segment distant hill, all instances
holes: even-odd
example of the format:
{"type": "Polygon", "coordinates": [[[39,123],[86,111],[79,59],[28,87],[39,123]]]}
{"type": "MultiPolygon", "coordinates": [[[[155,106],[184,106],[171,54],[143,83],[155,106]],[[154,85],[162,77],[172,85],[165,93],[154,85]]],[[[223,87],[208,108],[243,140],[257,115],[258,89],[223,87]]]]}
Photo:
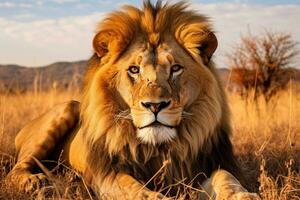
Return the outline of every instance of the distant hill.
{"type": "MultiPolygon", "coordinates": [[[[71,85],[79,88],[82,84],[84,74],[86,70],[87,65],[87,61],[77,61],[75,62],[57,62],[46,66],[40,67],[28,67],[16,65],[0,65],[0,92],[22,92],[33,89],[39,89],[43,90],[55,87],[58,88],[67,88],[71,85]]],[[[225,84],[229,83],[228,79],[230,76],[230,70],[226,68],[218,69],[222,78],[225,84]]],[[[292,78],[295,80],[300,82],[300,70],[295,68],[291,68],[289,69],[293,74],[292,78]]]]}
{"type": "Polygon", "coordinates": [[[0,65],[0,91],[21,92],[37,87],[40,89],[47,89],[51,87],[64,88],[69,87],[70,84],[81,85],[86,68],[87,64],[87,61],[78,61],[74,62],[59,62],[55,63],[42,67],[27,67],[16,65],[0,65]]]}

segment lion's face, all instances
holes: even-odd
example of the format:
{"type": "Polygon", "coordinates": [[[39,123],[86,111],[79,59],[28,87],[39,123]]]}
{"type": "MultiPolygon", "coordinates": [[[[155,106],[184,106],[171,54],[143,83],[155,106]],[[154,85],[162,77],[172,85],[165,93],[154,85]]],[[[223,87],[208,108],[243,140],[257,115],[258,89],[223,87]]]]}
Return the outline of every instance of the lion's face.
{"type": "Polygon", "coordinates": [[[131,118],[131,124],[117,126],[115,132],[128,136],[134,131],[137,138],[143,143],[155,145],[168,142],[176,138],[182,132],[191,132],[196,133],[201,131],[203,135],[201,141],[205,140],[218,123],[221,115],[220,107],[221,97],[218,93],[220,89],[216,81],[215,76],[208,67],[209,61],[217,46],[217,40],[205,18],[192,12],[184,12],[184,4],[179,4],[161,9],[156,15],[152,8],[147,8],[144,12],[132,7],[126,7],[124,13],[113,14],[102,23],[93,41],[93,45],[98,58],[98,67],[94,67],[89,76],[84,103],[85,119],[89,124],[90,132],[97,138],[106,133],[108,127],[114,127],[116,125],[108,126],[108,122],[113,122],[125,113],[127,118],[131,118]],[[192,125],[202,120],[208,120],[208,126],[198,127],[192,125]],[[118,130],[121,126],[129,128],[128,133],[124,130],[118,130]],[[106,116],[101,113],[108,112],[106,116]],[[187,121],[184,127],[183,122],[187,121]]]}
{"type": "Polygon", "coordinates": [[[208,73],[205,67],[201,67],[174,41],[170,40],[160,44],[156,47],[141,41],[134,44],[118,61],[115,65],[118,67],[119,75],[119,79],[118,90],[130,109],[130,113],[134,125],[137,129],[137,136],[142,142],[154,144],[168,142],[176,137],[177,131],[176,131],[182,120],[188,113],[187,108],[198,96],[201,91],[201,77],[208,73]]]}
{"type": "MultiPolygon", "coordinates": [[[[230,131],[228,107],[221,81],[210,59],[217,47],[217,41],[207,17],[192,11],[188,11],[186,3],[182,2],[171,5],[158,3],[154,6],[147,0],[142,9],[126,6],[119,11],[111,13],[107,18],[100,23],[93,41],[93,46],[95,53],[88,63],[88,71],[85,77],[84,90],[80,108],[80,132],[83,137],[87,151],[87,162],[89,166],[87,171],[103,180],[105,176],[115,177],[116,173],[130,172],[133,177],[138,177],[141,182],[147,182],[164,165],[165,161],[171,161],[166,167],[163,173],[164,181],[158,184],[164,186],[172,184],[175,180],[193,180],[197,176],[196,182],[201,183],[198,172],[210,174],[212,169],[220,167],[224,157],[232,156],[229,138],[230,131]],[[224,155],[220,153],[226,151],[224,155]]],[[[152,184],[156,186],[156,180],[152,184]]]]}

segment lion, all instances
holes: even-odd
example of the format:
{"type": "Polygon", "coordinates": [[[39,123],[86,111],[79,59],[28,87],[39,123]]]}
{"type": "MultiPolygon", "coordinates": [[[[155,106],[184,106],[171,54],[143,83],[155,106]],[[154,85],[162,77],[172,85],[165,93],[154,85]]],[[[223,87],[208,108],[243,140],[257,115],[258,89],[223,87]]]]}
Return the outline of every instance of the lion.
{"type": "Polygon", "coordinates": [[[56,106],[46,113],[26,125],[18,134],[15,140],[17,155],[17,163],[9,174],[10,179],[17,183],[20,189],[30,191],[41,186],[47,178],[44,173],[33,173],[39,161],[51,158],[57,159],[59,154],[65,163],[80,173],[98,195],[104,194],[111,199],[158,199],[171,198],[179,193],[183,193],[185,185],[200,191],[199,198],[226,199],[255,199],[259,198],[256,194],[248,192],[237,179],[240,170],[235,160],[230,140],[231,130],[229,109],[224,90],[211,58],[217,47],[218,42],[207,17],[188,10],[188,5],[182,1],[172,4],[158,2],[155,4],[145,1],[142,10],[131,6],[125,6],[119,11],[113,12],[100,23],[93,41],[94,54],[89,61],[84,83],[82,102],[71,101],[56,106]]]}

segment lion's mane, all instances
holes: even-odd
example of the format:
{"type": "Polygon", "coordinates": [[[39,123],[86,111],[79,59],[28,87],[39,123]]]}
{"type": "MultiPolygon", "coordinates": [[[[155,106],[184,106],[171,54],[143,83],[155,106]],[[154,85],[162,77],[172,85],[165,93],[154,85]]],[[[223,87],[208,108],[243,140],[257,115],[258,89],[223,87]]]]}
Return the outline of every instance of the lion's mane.
{"type": "MultiPolygon", "coordinates": [[[[136,130],[131,120],[120,116],[121,112],[129,109],[122,99],[116,88],[118,82],[117,69],[102,66],[126,52],[126,47],[137,37],[147,37],[150,42],[155,42],[158,33],[162,38],[165,33],[172,33],[179,44],[195,58],[199,51],[194,44],[201,40],[202,34],[189,34],[197,32],[203,33],[212,31],[208,19],[204,16],[191,11],[186,11],[186,4],[178,3],[171,5],[157,3],[156,5],[146,2],[142,11],[134,7],[126,6],[120,11],[112,13],[98,26],[97,34],[107,32],[107,36],[101,40],[116,41],[111,43],[110,51],[102,59],[95,54],[89,61],[89,68],[85,80],[85,86],[81,108],[81,124],[84,131],[85,142],[88,156],[87,163],[86,176],[97,176],[104,180],[104,178],[112,178],[117,172],[124,172],[145,183],[162,167],[163,163],[167,160],[169,164],[165,166],[164,175],[164,181],[153,181],[146,186],[155,190],[155,185],[165,186],[184,179],[189,183],[193,180],[198,183],[202,181],[217,168],[222,168],[234,174],[238,171],[233,156],[231,143],[229,139],[231,131],[229,120],[229,111],[227,101],[218,75],[211,60],[207,67],[213,77],[213,81],[202,83],[209,85],[209,90],[203,91],[203,95],[187,108],[191,116],[183,120],[178,128],[178,136],[173,142],[156,146],[143,144],[136,138],[136,130]]],[[[94,39],[94,46],[98,41],[94,39]]],[[[99,49],[100,54],[104,49],[99,49]]],[[[200,79],[205,80],[205,76],[200,79]]]]}

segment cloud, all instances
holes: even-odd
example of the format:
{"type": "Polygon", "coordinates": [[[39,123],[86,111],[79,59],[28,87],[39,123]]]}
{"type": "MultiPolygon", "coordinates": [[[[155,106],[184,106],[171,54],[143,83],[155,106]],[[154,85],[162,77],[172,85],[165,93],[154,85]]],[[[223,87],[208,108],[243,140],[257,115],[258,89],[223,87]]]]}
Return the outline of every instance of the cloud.
{"type": "Polygon", "coordinates": [[[0,59],[2,63],[17,63],[32,66],[43,65],[60,60],[72,60],[87,59],[92,53],[91,41],[95,31],[96,25],[103,17],[103,13],[94,13],[86,16],[66,17],[55,20],[56,19],[50,19],[28,22],[20,22],[12,20],[8,20],[4,18],[0,18],[0,51],[5,53],[0,53],[0,59]]]}
{"type": "MultiPolygon", "coordinates": [[[[30,66],[43,65],[60,60],[74,60],[87,59],[92,53],[92,47],[91,43],[97,23],[103,18],[104,13],[93,13],[89,15],[69,17],[64,17],[57,19],[47,19],[21,22],[15,19],[0,18],[0,57],[1,63],[17,63],[30,66]]],[[[219,46],[215,56],[218,67],[226,67],[226,61],[223,55],[231,50],[235,43],[240,42],[240,36],[247,33],[250,27],[252,34],[259,34],[266,28],[270,28],[275,31],[281,31],[291,33],[295,40],[300,41],[300,29],[299,25],[300,9],[300,5],[271,5],[273,6],[247,4],[242,2],[235,3],[227,3],[193,4],[191,8],[209,16],[215,28],[219,42],[219,46]]]]}
{"type": "Polygon", "coordinates": [[[12,18],[16,20],[31,20],[35,17],[37,16],[32,13],[22,13],[20,14],[14,15],[12,18]]]}
{"type": "Polygon", "coordinates": [[[75,8],[80,9],[84,9],[89,7],[93,5],[92,4],[86,3],[77,3],[76,5],[75,3],[75,8]]]}
{"type": "Polygon", "coordinates": [[[236,43],[240,42],[240,35],[246,35],[250,30],[252,34],[259,34],[266,30],[271,30],[275,31],[291,33],[293,37],[296,41],[300,41],[300,28],[299,24],[300,12],[300,5],[274,5],[270,6],[266,5],[260,5],[246,4],[242,2],[240,3],[225,3],[203,4],[194,4],[192,7],[200,13],[205,14],[210,17],[216,31],[219,42],[219,47],[216,54],[217,60],[217,64],[222,67],[226,66],[226,60],[223,55],[227,52],[230,52],[236,43]]]}
{"type": "Polygon", "coordinates": [[[33,6],[32,4],[28,3],[15,3],[7,1],[5,2],[0,2],[0,8],[17,8],[15,7],[24,8],[32,8],[33,6]]]}
{"type": "Polygon", "coordinates": [[[44,4],[43,0],[37,0],[35,1],[36,5],[41,6],[44,4]]]}
{"type": "Polygon", "coordinates": [[[15,4],[10,2],[1,2],[0,5],[0,7],[8,8],[15,7],[15,4]]]}
{"type": "Polygon", "coordinates": [[[54,0],[52,1],[59,4],[70,3],[74,3],[79,1],[77,0],[54,0]]]}

